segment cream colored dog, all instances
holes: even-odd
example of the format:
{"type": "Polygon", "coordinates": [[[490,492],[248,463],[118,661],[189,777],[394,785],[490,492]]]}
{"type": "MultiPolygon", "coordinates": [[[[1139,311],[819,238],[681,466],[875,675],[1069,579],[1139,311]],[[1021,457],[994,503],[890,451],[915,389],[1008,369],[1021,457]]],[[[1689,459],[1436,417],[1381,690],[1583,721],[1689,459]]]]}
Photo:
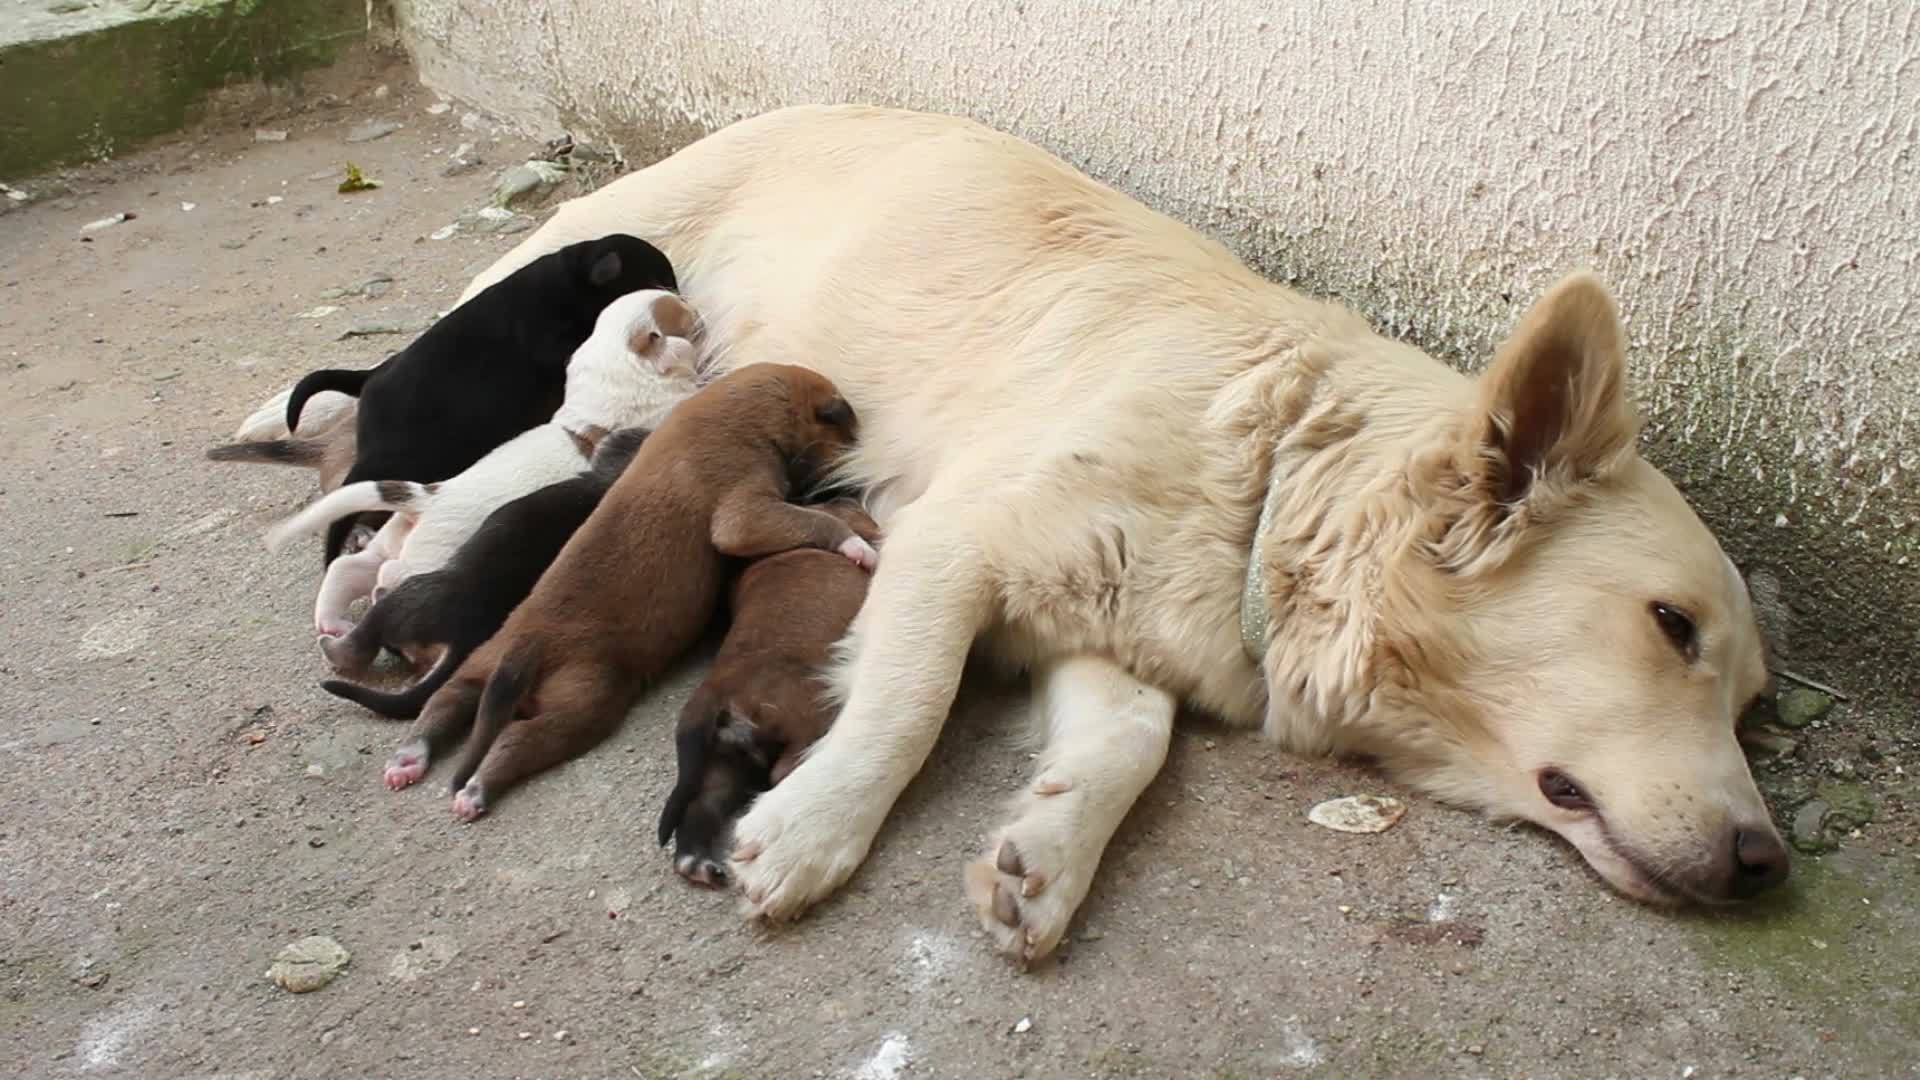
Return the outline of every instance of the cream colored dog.
{"type": "Polygon", "coordinates": [[[1618,317],[1602,284],[1587,275],[1563,280],[1525,316],[1482,377],[1472,380],[1370,329],[1355,314],[1264,281],[1214,242],[1084,176],[1036,147],[961,119],[860,107],[800,107],[746,120],[569,204],[469,287],[468,296],[543,253],[617,229],[649,238],[670,254],[726,365],[785,359],[816,367],[842,388],[864,424],[848,474],[867,485],[889,542],[837,673],[844,708],[814,752],[739,821],[733,867],[755,916],[793,917],[846,882],[943,726],[971,645],[1032,672],[1047,744],[1034,775],[964,883],[995,943],[1022,963],[1050,953],[1088,890],[1105,843],[1166,756],[1176,706],[1185,703],[1264,730],[1298,753],[1363,753],[1440,798],[1554,829],[1620,890],[1648,900],[1714,902],[1747,896],[1784,878],[1788,860],[1734,738],[1736,717],[1767,680],[1761,644],[1741,577],[1673,486],[1637,455],[1618,317]]]}

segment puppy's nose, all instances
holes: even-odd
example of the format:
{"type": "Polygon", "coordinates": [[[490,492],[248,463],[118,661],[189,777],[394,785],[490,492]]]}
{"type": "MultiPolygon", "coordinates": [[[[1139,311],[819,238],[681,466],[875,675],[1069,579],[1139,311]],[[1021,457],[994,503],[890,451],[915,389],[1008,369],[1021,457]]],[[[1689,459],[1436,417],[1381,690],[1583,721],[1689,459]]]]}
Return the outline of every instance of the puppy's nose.
{"type": "Polygon", "coordinates": [[[1780,885],[1789,876],[1790,858],[1785,846],[1773,830],[1764,828],[1739,828],[1734,833],[1735,872],[1729,890],[1732,898],[1747,899],[1780,885]]]}

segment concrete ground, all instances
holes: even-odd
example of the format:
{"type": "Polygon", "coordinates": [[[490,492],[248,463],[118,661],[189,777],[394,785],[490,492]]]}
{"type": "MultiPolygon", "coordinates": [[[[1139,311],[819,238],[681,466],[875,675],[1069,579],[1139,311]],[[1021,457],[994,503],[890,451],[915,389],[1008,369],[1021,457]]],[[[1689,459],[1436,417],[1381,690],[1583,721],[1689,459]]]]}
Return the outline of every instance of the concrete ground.
{"type": "MultiPolygon", "coordinates": [[[[526,786],[479,824],[456,825],[438,784],[389,794],[377,773],[398,729],[324,694],[308,623],[318,547],[269,557],[260,534],[314,491],[311,473],[203,461],[253,406],[307,368],[372,365],[404,337],[338,337],[350,327],[419,326],[514,240],[472,220],[497,170],[535,149],[414,90],[408,71],[361,60],[330,74],[299,107],[242,101],[151,152],[84,174],[14,184],[32,198],[0,216],[0,606],[7,614],[1,660],[0,1074],[11,1076],[911,1077],[1843,1077],[1920,1075],[1920,956],[1912,704],[1855,695],[1759,769],[1784,823],[1812,796],[1865,798],[1876,819],[1824,856],[1799,858],[1792,888],[1755,912],[1664,914],[1611,896],[1568,848],[1533,829],[1503,829],[1419,798],[1390,832],[1353,837],[1308,824],[1305,810],[1323,797],[1397,789],[1361,768],[1289,758],[1254,738],[1192,723],[1114,845],[1059,962],[1023,976],[989,954],[960,895],[960,871],[1025,773],[1019,688],[976,684],[865,866],[842,894],[790,929],[763,935],[736,919],[731,899],[682,885],[650,837],[672,771],[666,729],[699,670],[695,664],[646,700],[611,744],[526,786]],[[309,934],[331,935],[353,953],[345,974],[319,991],[294,996],[262,976],[280,947],[309,934]],[[334,192],[349,159],[385,186],[352,196],[334,192]],[[348,144],[355,126],[384,117],[405,125],[383,139],[348,144]],[[486,164],[445,176],[461,142],[486,164]],[[89,232],[82,225],[122,211],[136,218],[89,232]],[[256,142],[255,127],[290,131],[285,142],[256,142]],[[384,274],[391,286],[338,295],[384,274]]],[[[1821,671],[1844,689],[1871,690],[1870,672],[1821,671]]]]}

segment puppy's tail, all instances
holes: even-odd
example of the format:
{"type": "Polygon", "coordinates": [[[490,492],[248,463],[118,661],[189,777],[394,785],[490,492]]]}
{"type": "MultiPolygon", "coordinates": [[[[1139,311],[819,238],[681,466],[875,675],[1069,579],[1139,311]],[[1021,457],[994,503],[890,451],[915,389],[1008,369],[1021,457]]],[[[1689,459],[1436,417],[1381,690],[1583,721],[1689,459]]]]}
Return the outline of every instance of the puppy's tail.
{"type": "MultiPolygon", "coordinates": [[[[351,515],[377,511],[423,513],[438,488],[439,484],[420,484],[409,481],[362,481],[343,486],[317,500],[301,511],[270,529],[265,539],[270,551],[277,552],[295,537],[310,534],[351,515]]],[[[330,532],[328,560],[338,553],[330,532]]],[[[338,529],[340,539],[344,541],[346,529],[338,529]]]]}
{"type": "Polygon", "coordinates": [[[683,708],[677,723],[675,741],[678,766],[676,785],[669,794],[658,824],[658,842],[664,848],[680,829],[688,810],[698,796],[717,737],[720,722],[727,710],[727,705],[710,694],[703,687],[694,693],[683,708]]]}
{"type": "Polygon", "coordinates": [[[289,434],[297,430],[299,418],[306,402],[313,395],[326,390],[332,390],[357,398],[366,381],[377,368],[364,370],[342,369],[323,369],[309,373],[296,383],[289,394],[286,406],[286,421],[289,434]]]}
{"type": "Polygon", "coordinates": [[[214,447],[207,451],[207,458],[214,461],[227,462],[272,464],[299,467],[318,468],[323,462],[326,446],[319,440],[280,439],[267,441],[237,442],[214,447]]]}
{"type": "Polygon", "coordinates": [[[538,638],[524,638],[511,645],[485,685],[463,759],[451,780],[450,790],[457,792],[465,786],[500,733],[511,720],[529,690],[540,667],[542,652],[538,638]]]}
{"type": "Polygon", "coordinates": [[[469,653],[449,648],[429,672],[418,681],[402,690],[394,692],[379,691],[344,679],[326,679],[321,684],[321,688],[334,695],[356,703],[382,716],[397,719],[415,719],[428,700],[458,669],[469,653]]]}

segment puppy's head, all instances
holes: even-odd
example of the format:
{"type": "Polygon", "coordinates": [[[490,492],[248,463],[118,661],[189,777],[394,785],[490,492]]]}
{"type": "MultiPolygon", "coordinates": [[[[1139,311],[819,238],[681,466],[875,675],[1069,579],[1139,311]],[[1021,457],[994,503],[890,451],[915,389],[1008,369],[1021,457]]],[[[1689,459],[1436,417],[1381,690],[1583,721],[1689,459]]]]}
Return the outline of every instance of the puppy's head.
{"type": "Polygon", "coordinates": [[[663,252],[647,241],[626,234],[614,233],[596,240],[577,243],[562,249],[559,253],[566,275],[579,294],[600,307],[627,293],[651,289],[678,290],[678,284],[672,265],[663,252]]]}
{"type": "Polygon", "coordinates": [[[662,377],[693,380],[701,373],[701,353],[695,342],[697,319],[691,308],[673,292],[653,290],[630,295],[610,306],[626,305],[628,309],[621,323],[629,355],[662,377]]]}
{"type": "MultiPolygon", "coordinates": [[[[1560,283],[1529,312],[1482,376],[1447,437],[1414,453],[1407,491],[1379,497],[1406,501],[1407,540],[1378,582],[1348,582],[1350,593],[1370,595],[1375,615],[1343,631],[1354,660],[1384,663],[1395,675],[1365,711],[1366,748],[1443,798],[1538,823],[1568,839],[1605,879],[1625,893],[1650,901],[1718,903],[1748,898],[1783,881],[1790,861],[1736,740],[1736,724],[1767,682],[1763,644],[1744,583],[1707,528],[1669,481],[1635,453],[1638,425],[1627,394],[1622,330],[1611,299],[1596,279],[1582,274],[1560,283]]],[[[1306,669],[1275,655],[1290,648],[1281,629],[1267,655],[1269,678],[1301,680],[1306,669]]]]}
{"type": "Polygon", "coordinates": [[[809,487],[836,464],[857,438],[858,421],[854,410],[831,381],[816,372],[796,365],[761,363],[741,367],[711,385],[707,393],[724,390],[731,397],[750,397],[768,410],[767,421],[776,427],[770,438],[787,458],[797,487],[809,487]]]}

